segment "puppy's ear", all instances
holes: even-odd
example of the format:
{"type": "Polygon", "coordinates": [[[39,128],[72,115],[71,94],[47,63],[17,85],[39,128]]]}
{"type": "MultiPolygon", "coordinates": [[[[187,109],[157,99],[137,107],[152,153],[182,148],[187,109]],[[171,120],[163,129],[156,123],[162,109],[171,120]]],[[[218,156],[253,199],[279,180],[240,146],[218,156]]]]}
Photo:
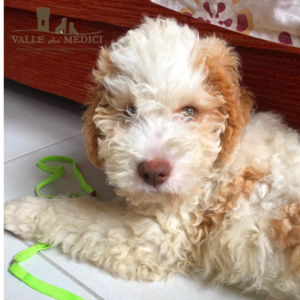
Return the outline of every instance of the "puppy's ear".
{"type": "Polygon", "coordinates": [[[99,58],[97,62],[97,69],[93,70],[93,78],[94,84],[88,87],[89,93],[89,99],[88,103],[89,106],[83,116],[84,122],[83,134],[85,141],[87,152],[88,157],[92,164],[97,167],[103,167],[104,160],[99,158],[98,153],[98,139],[104,139],[103,133],[96,126],[94,120],[95,114],[99,115],[99,109],[96,113],[96,109],[101,107],[105,109],[108,105],[106,98],[106,94],[103,80],[105,76],[115,74],[119,71],[117,69],[110,59],[109,52],[106,48],[102,48],[100,52],[99,58]]]}
{"type": "Polygon", "coordinates": [[[219,155],[219,159],[225,162],[229,161],[231,156],[240,140],[242,132],[250,121],[250,112],[253,107],[253,95],[244,87],[240,86],[241,76],[239,72],[239,58],[236,52],[222,40],[214,37],[211,37],[201,42],[201,48],[198,54],[198,67],[205,57],[205,66],[208,72],[205,80],[205,84],[208,92],[221,94],[226,102],[219,109],[223,114],[227,116],[226,123],[226,128],[221,137],[221,143],[222,149],[219,155]]]}

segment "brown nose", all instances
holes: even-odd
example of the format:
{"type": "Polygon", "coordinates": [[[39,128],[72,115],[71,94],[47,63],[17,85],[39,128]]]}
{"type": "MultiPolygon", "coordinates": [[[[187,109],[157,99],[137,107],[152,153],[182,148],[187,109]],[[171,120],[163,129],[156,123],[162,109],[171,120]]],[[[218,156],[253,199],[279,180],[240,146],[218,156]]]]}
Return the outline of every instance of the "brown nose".
{"type": "Polygon", "coordinates": [[[145,161],[139,164],[138,167],[138,171],[139,175],[146,183],[155,187],[165,182],[169,176],[171,171],[171,167],[169,162],[164,160],[156,159],[157,158],[154,159],[149,161],[145,161]]]}

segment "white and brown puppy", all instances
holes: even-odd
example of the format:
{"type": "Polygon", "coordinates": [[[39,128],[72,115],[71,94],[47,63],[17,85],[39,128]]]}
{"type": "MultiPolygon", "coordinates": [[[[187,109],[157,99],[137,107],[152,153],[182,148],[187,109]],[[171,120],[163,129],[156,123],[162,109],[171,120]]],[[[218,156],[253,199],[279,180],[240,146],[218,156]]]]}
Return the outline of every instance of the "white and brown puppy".
{"type": "Polygon", "coordinates": [[[60,197],[51,200],[31,197],[11,201],[5,204],[5,228],[25,239],[59,245],[74,257],[90,261],[115,275],[128,279],[154,280],[163,279],[174,273],[197,274],[217,284],[235,284],[247,291],[254,291],[279,299],[300,299],[300,151],[299,134],[283,124],[280,117],[272,113],[250,114],[253,104],[251,94],[240,85],[239,60],[233,49],[216,37],[200,38],[198,32],[171,20],[146,18],[143,24],[112,44],[110,48],[101,50],[97,69],[93,73],[95,82],[94,99],[86,113],[85,134],[89,158],[97,166],[103,166],[111,184],[115,186],[118,194],[126,198],[128,206],[124,208],[99,202],[88,196],[72,199],[60,197]]]}

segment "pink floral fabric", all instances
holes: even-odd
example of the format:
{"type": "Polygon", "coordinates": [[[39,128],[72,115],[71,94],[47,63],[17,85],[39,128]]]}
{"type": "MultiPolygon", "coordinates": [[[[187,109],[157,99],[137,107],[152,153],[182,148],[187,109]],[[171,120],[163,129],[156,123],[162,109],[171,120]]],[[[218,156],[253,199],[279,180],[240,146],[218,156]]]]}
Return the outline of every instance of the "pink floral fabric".
{"type": "Polygon", "coordinates": [[[259,1],[247,0],[161,0],[151,0],[155,3],[190,16],[205,22],[219,26],[244,34],[267,40],[300,48],[300,0],[261,0],[259,1]]]}

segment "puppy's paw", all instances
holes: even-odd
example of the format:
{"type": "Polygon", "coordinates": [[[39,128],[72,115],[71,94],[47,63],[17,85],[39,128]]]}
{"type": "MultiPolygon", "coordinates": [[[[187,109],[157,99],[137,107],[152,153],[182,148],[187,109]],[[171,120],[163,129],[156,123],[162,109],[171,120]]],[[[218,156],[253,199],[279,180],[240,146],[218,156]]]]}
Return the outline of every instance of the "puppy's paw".
{"type": "Polygon", "coordinates": [[[139,266],[137,269],[137,279],[145,281],[149,281],[153,282],[162,280],[167,278],[167,275],[163,272],[161,268],[159,268],[155,265],[148,265],[143,263],[139,265],[139,266]]]}
{"type": "MultiPolygon", "coordinates": [[[[133,280],[153,282],[162,280],[163,279],[167,279],[171,272],[167,272],[154,263],[149,263],[134,261],[128,261],[124,260],[116,261],[113,260],[108,263],[104,264],[104,268],[115,276],[128,280],[133,280]]],[[[97,267],[103,267],[103,265],[98,265],[96,262],[97,267]]]]}
{"type": "Polygon", "coordinates": [[[23,198],[17,199],[9,201],[4,204],[4,228],[25,239],[30,240],[34,240],[34,233],[36,226],[36,220],[39,214],[42,210],[43,203],[42,203],[41,199],[32,197],[25,197],[23,198]]]}

